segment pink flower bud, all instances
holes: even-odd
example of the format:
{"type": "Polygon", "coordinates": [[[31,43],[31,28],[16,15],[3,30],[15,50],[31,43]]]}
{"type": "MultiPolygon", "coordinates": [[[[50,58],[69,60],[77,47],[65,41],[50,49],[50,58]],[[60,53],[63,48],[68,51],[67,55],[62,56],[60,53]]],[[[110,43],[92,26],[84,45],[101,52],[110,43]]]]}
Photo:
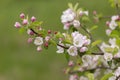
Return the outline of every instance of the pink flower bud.
{"type": "Polygon", "coordinates": [[[27,33],[30,35],[34,35],[34,32],[29,29],[28,28],[27,33]]]}
{"type": "Polygon", "coordinates": [[[73,61],[69,61],[68,66],[72,67],[74,65],[73,61]]]}
{"type": "Polygon", "coordinates": [[[26,19],[23,20],[23,25],[27,25],[28,24],[28,20],[26,19]]]}
{"type": "Polygon", "coordinates": [[[36,19],[33,15],[31,18],[32,23],[33,22],[37,20],[36,19]]]}
{"type": "Polygon", "coordinates": [[[44,45],[46,47],[48,47],[48,42],[45,42],[44,45]]]}
{"type": "Polygon", "coordinates": [[[50,40],[50,36],[46,36],[45,39],[46,43],[47,42],[50,40]]]}
{"type": "Polygon", "coordinates": [[[51,30],[48,30],[48,34],[51,34],[51,30]]]}
{"type": "Polygon", "coordinates": [[[38,46],[37,49],[37,51],[41,52],[42,50],[41,46],[38,46]]]}
{"type": "Polygon", "coordinates": [[[93,15],[96,15],[98,13],[95,11],[93,11],[93,15]]]}
{"type": "Polygon", "coordinates": [[[22,25],[18,22],[16,22],[14,26],[17,28],[20,28],[21,26],[22,25]]]}
{"type": "Polygon", "coordinates": [[[27,42],[30,43],[32,43],[33,39],[34,38],[28,38],[27,42]]]}
{"type": "Polygon", "coordinates": [[[108,21],[106,21],[106,25],[109,26],[110,22],[108,21]]]}
{"type": "Polygon", "coordinates": [[[25,18],[25,14],[23,13],[21,13],[20,16],[21,19],[24,19],[25,18]]]}
{"type": "Polygon", "coordinates": [[[80,52],[84,52],[88,50],[88,48],[86,47],[82,47],[81,49],[80,47],[80,52]]]}

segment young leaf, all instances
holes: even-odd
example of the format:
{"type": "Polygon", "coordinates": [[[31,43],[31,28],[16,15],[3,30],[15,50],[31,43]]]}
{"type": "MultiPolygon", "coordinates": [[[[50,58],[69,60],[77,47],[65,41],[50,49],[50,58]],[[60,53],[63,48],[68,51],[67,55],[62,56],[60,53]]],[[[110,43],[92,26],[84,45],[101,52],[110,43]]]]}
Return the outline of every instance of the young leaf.
{"type": "Polygon", "coordinates": [[[76,11],[78,7],[79,3],[76,3],[74,7],[74,11],[76,11]]]}
{"type": "Polygon", "coordinates": [[[110,77],[114,75],[111,73],[105,75],[100,79],[103,80],[108,80],[109,76],[110,77]]]}
{"type": "Polygon", "coordinates": [[[65,57],[68,62],[69,62],[70,58],[70,56],[66,51],[65,53],[65,57]]]}
{"type": "Polygon", "coordinates": [[[89,80],[94,80],[94,75],[91,73],[87,72],[85,75],[87,76],[89,80]]]}
{"type": "Polygon", "coordinates": [[[99,26],[95,25],[93,26],[89,29],[90,31],[90,32],[98,28],[98,27],[99,26]]]}
{"type": "Polygon", "coordinates": [[[73,9],[73,7],[72,3],[68,3],[68,7],[72,9],[73,9]]]}
{"type": "Polygon", "coordinates": [[[92,47],[93,47],[101,43],[103,41],[99,40],[97,40],[92,43],[92,47]]]}

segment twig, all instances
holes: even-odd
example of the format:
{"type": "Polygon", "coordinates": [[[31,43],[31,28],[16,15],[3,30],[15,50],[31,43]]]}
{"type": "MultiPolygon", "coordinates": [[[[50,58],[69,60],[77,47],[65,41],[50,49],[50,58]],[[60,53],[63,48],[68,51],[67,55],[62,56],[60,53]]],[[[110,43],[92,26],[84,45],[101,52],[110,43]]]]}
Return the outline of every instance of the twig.
{"type": "Polygon", "coordinates": [[[92,71],[98,69],[106,69],[115,70],[109,67],[97,67],[95,68],[90,69],[84,68],[84,70],[82,71],[77,70],[75,71],[70,71],[69,74],[73,74],[81,72],[90,71],[92,71]]]}

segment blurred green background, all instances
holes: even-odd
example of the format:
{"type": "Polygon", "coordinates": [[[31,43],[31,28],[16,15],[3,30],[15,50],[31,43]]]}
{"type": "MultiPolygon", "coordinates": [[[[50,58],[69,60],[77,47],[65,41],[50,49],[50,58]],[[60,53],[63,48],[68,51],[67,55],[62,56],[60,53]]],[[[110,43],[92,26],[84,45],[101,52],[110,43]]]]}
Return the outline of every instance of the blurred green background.
{"type": "MultiPolygon", "coordinates": [[[[60,21],[60,17],[62,13],[62,11],[66,9],[68,7],[66,3],[71,2],[75,4],[77,1],[80,5],[78,6],[88,9],[91,14],[93,10],[97,10],[97,11],[106,15],[109,14],[113,14],[114,11],[115,10],[110,7],[108,2],[106,1],[108,0],[0,0],[0,80],[67,80],[67,76],[65,74],[64,76],[63,70],[67,65],[66,58],[65,60],[64,55],[58,54],[56,53],[56,49],[57,48],[53,47],[47,50],[42,50],[44,51],[40,53],[36,51],[36,47],[32,44],[27,44],[27,40],[28,36],[26,36],[25,32],[24,34],[20,34],[17,29],[14,28],[14,24],[15,22],[20,20],[19,18],[19,14],[22,12],[26,13],[24,14],[29,14],[29,16],[32,16],[33,15],[37,17],[37,20],[44,21],[44,27],[47,29],[58,30],[62,31],[63,26],[60,21]]],[[[105,26],[103,24],[106,22],[102,22],[104,23],[102,24],[99,24],[99,27],[93,34],[96,38],[104,39],[107,37],[104,35],[102,35],[106,32],[103,30],[105,26]],[[96,32],[98,32],[98,35],[94,34],[96,32]]]]}

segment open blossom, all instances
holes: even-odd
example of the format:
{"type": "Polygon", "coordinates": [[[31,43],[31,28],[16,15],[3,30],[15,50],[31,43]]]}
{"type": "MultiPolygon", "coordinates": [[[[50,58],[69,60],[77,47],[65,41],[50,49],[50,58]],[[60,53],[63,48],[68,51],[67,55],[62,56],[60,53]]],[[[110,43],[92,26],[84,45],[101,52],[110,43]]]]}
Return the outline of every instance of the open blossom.
{"type": "Polygon", "coordinates": [[[61,22],[64,23],[70,22],[74,20],[75,16],[76,16],[72,9],[66,9],[68,10],[64,11],[62,16],[61,17],[61,22]]]}
{"type": "Polygon", "coordinates": [[[74,20],[73,22],[73,26],[76,28],[80,27],[80,22],[78,20],[74,20]]]}
{"type": "Polygon", "coordinates": [[[109,36],[111,34],[112,30],[111,29],[107,29],[106,32],[107,35],[109,36]]]}
{"type": "Polygon", "coordinates": [[[117,77],[113,76],[108,79],[109,80],[116,80],[116,78],[117,77]]]}
{"type": "Polygon", "coordinates": [[[111,17],[111,20],[114,21],[119,19],[119,16],[117,15],[115,15],[111,17]]]}
{"type": "Polygon", "coordinates": [[[103,55],[105,60],[107,61],[111,61],[113,57],[114,56],[110,53],[106,53],[103,55]]]}
{"type": "Polygon", "coordinates": [[[55,52],[60,53],[64,53],[64,48],[63,48],[59,46],[57,46],[57,49],[59,49],[55,52]]]}
{"type": "Polygon", "coordinates": [[[38,46],[43,44],[43,38],[41,37],[36,37],[34,41],[34,44],[38,46]]]}
{"type": "Polygon", "coordinates": [[[112,30],[114,30],[118,25],[115,21],[111,21],[109,24],[109,28],[112,30]]]}
{"type": "Polygon", "coordinates": [[[116,71],[115,69],[114,75],[117,77],[120,76],[120,67],[118,67],[116,71]]]}
{"type": "Polygon", "coordinates": [[[77,56],[78,54],[77,48],[74,46],[70,46],[68,50],[67,51],[69,55],[73,56],[77,56]]]}

